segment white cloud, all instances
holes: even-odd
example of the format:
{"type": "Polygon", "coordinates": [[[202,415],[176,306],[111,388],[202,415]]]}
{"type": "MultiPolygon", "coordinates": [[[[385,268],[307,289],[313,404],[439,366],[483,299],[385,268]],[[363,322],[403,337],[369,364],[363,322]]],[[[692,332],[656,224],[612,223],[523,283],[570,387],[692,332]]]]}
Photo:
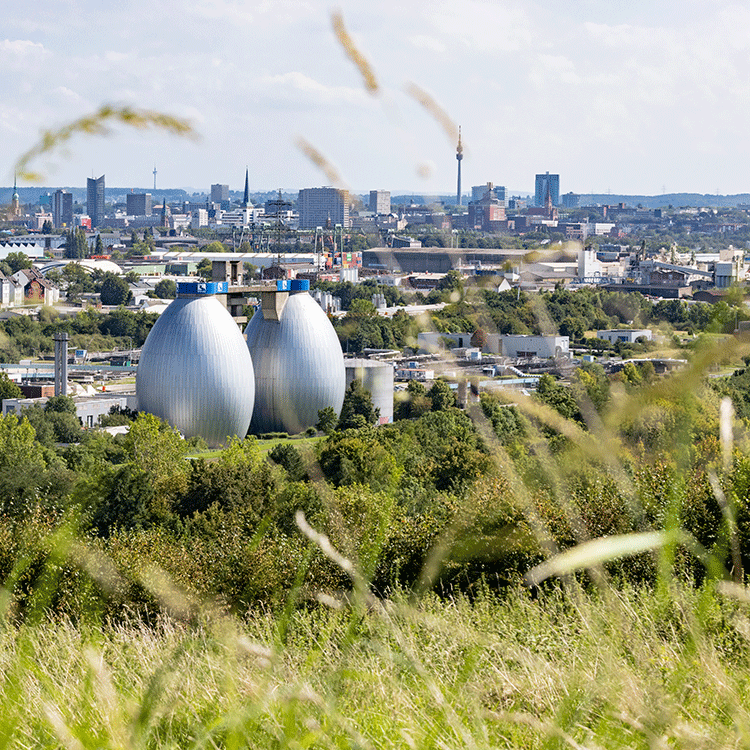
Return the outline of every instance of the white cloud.
{"type": "Polygon", "coordinates": [[[4,53],[14,55],[19,57],[34,56],[38,56],[47,54],[43,44],[27,40],[13,40],[5,39],[0,42],[0,53],[4,53]]]}

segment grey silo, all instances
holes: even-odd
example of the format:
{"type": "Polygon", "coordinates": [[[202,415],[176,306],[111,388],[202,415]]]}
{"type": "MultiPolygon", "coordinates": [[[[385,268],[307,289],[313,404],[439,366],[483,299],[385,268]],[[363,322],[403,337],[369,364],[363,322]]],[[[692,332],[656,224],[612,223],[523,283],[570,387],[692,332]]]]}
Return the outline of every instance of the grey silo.
{"type": "Polygon", "coordinates": [[[163,313],[152,329],[142,349],[137,375],[136,390],[139,409],[156,415],[171,423],[187,437],[202,436],[211,446],[225,443],[229,437],[246,435],[252,415],[255,395],[253,364],[241,333],[231,316],[215,296],[202,294],[197,296],[178,296],[163,313]]]}
{"type": "Polygon", "coordinates": [[[280,431],[295,434],[317,423],[319,410],[329,407],[340,413],[345,391],[345,372],[343,355],[338,338],[327,316],[306,291],[291,292],[280,312],[278,320],[266,319],[260,307],[246,327],[247,346],[252,357],[255,375],[256,405],[250,429],[255,434],[280,431]]]}

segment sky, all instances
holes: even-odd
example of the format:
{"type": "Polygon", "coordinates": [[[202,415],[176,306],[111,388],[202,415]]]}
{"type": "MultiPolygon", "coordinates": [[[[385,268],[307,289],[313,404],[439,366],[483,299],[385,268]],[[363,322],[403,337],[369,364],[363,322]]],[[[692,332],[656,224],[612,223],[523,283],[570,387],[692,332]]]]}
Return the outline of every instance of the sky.
{"type": "Polygon", "coordinates": [[[109,102],[151,109],[189,119],[200,140],[115,127],[108,137],[75,136],[66,147],[30,165],[45,176],[41,184],[83,186],[87,177],[105,174],[107,186],[149,188],[156,165],[158,187],[182,187],[205,191],[215,182],[241,191],[247,165],[251,190],[294,190],[333,183],[298,145],[302,138],[338,171],[337,183],[358,193],[375,189],[424,194],[456,193],[456,140],[450,127],[409,93],[416,85],[463,131],[463,190],[492,181],[514,192],[533,191],[536,172],[559,173],[561,192],[659,195],[664,192],[738,193],[750,190],[750,5],[716,0],[567,0],[461,0],[394,3],[375,0],[330,4],[315,0],[117,0],[38,0],[34,4],[7,3],[0,33],[0,93],[1,183],[11,184],[15,159],[38,141],[41,130],[61,127],[109,102]],[[378,88],[372,93],[334,34],[331,14],[338,11],[353,42],[374,73],[378,88]]]}

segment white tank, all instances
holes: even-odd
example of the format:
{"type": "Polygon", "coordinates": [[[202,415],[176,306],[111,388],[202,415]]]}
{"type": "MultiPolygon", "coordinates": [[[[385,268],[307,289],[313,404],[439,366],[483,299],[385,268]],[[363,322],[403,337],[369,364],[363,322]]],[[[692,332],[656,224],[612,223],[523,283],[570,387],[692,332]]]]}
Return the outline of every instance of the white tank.
{"type": "Polygon", "coordinates": [[[263,308],[259,308],[247,326],[245,333],[255,372],[256,404],[250,428],[251,433],[282,432],[296,434],[317,423],[319,410],[329,407],[340,413],[345,391],[345,372],[343,355],[337,335],[326,315],[314,299],[305,291],[292,291],[285,303],[281,298],[274,313],[278,320],[264,317],[263,308]]]}
{"type": "Polygon", "coordinates": [[[235,321],[215,296],[205,293],[206,288],[216,292],[220,284],[183,283],[178,286],[179,295],[162,314],[150,332],[142,349],[137,373],[136,388],[138,408],[168,421],[187,437],[200,436],[211,446],[226,443],[229,437],[246,435],[252,415],[255,395],[253,364],[242,335],[235,321]]]}

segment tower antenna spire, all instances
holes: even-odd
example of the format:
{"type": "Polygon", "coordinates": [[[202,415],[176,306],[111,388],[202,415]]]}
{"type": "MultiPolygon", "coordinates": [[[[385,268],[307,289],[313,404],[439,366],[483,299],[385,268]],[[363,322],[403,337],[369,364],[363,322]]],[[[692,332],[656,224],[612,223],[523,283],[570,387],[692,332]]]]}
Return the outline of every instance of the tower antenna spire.
{"type": "Polygon", "coordinates": [[[154,188],[152,189],[156,190],[157,186],[157,169],[155,164],[154,167],[153,171],[154,183],[154,188]]]}
{"type": "Polygon", "coordinates": [[[458,142],[457,146],[456,157],[458,163],[457,176],[457,206],[462,206],[461,175],[461,162],[463,158],[463,149],[461,137],[461,127],[459,126],[458,142]]]}

